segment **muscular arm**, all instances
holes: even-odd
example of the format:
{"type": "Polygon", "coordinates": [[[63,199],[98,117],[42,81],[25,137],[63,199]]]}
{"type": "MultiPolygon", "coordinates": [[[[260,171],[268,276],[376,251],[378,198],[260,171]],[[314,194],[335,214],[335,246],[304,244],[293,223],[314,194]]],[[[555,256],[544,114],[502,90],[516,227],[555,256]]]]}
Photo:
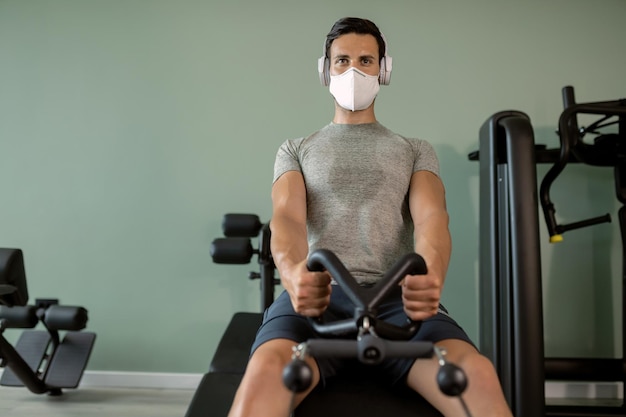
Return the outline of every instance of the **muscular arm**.
{"type": "Polygon", "coordinates": [[[425,259],[428,270],[427,276],[407,276],[403,283],[403,298],[406,312],[413,320],[422,320],[436,314],[438,307],[451,253],[451,236],[448,228],[449,218],[446,207],[444,186],[439,177],[427,171],[418,171],[413,174],[411,181],[409,193],[409,203],[411,215],[415,228],[415,251],[425,259]]]}
{"type": "Polygon", "coordinates": [[[306,225],[307,212],[306,197],[306,188],[302,174],[296,171],[288,171],[275,182],[272,189],[272,196],[273,212],[270,224],[271,234],[271,247],[272,255],[281,279],[281,283],[289,295],[295,311],[305,316],[320,316],[328,304],[330,295],[330,276],[326,273],[309,272],[306,267],[306,262],[308,254],[308,247],[306,225]]]}

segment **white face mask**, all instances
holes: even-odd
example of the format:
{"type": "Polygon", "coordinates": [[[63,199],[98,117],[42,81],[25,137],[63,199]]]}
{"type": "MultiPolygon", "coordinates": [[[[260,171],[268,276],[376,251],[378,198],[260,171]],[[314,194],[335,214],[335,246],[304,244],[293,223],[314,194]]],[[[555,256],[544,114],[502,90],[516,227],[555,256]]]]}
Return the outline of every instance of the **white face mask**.
{"type": "Polygon", "coordinates": [[[329,88],[331,93],[337,102],[342,108],[353,111],[363,110],[369,107],[373,102],[378,93],[380,88],[378,76],[368,75],[354,67],[352,67],[340,75],[331,75],[329,88]]]}

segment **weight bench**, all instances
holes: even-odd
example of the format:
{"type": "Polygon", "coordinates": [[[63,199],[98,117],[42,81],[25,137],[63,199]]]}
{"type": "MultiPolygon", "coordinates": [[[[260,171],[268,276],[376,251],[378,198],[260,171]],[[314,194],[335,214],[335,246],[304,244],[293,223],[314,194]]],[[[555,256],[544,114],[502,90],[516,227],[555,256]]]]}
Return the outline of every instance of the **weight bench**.
{"type": "Polygon", "coordinates": [[[26,281],[23,254],[21,250],[0,248],[0,366],[5,368],[0,379],[0,385],[16,387],[26,386],[33,393],[40,394],[61,395],[64,388],[77,388],[91,353],[96,337],[95,333],[80,331],[86,327],[88,312],[84,307],[60,306],[57,299],[37,299],[34,305],[27,305],[29,296],[26,281]],[[13,347],[3,336],[5,329],[32,329],[41,323],[46,330],[24,330],[13,347]],[[60,332],[65,332],[63,339],[60,332]]]}
{"type": "MultiPolygon", "coordinates": [[[[343,374],[327,381],[326,388],[316,387],[293,413],[293,417],[343,417],[347,415],[359,415],[365,417],[381,416],[408,417],[412,416],[441,417],[440,413],[418,394],[407,387],[390,387],[359,374],[343,374]]],[[[262,320],[262,312],[239,312],[233,316],[220,341],[207,373],[203,376],[185,416],[190,417],[212,416],[217,417],[226,417],[248,361],[251,346],[262,320]]],[[[214,239],[211,249],[213,261],[220,264],[248,264],[254,255],[258,256],[260,273],[252,272],[249,278],[260,280],[262,311],[270,305],[274,298],[274,287],[278,283],[274,276],[275,269],[269,249],[269,225],[261,223],[257,215],[235,214],[226,214],[222,226],[225,238],[214,239]],[[258,238],[258,249],[253,249],[251,238],[258,238]]]]}

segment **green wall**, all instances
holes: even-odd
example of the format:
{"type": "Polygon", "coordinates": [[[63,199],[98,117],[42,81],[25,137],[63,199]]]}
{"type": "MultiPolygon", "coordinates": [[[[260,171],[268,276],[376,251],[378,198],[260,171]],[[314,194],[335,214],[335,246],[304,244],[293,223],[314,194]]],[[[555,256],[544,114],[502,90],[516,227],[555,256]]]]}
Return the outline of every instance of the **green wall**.
{"type": "MultiPolygon", "coordinates": [[[[219,236],[222,215],[227,212],[253,212],[268,220],[274,151],[286,139],[305,135],[331,121],[333,105],[329,93],[317,83],[316,63],[325,35],[337,18],[351,14],[375,20],[386,35],[395,65],[391,85],[382,89],[376,104],[379,121],[401,134],[429,139],[438,151],[448,195],[454,251],[444,302],[473,337],[478,336],[478,165],[466,156],[478,147],[478,129],[491,114],[504,109],[522,110],[531,116],[539,142],[557,146],[556,125],[562,108],[560,89],[574,84],[579,101],[598,101],[626,97],[625,2],[621,0],[476,0],[413,1],[325,0],[302,2],[283,0],[176,1],[154,0],[0,0],[0,246],[24,249],[31,297],[58,297],[65,304],[85,305],[90,311],[89,328],[99,334],[89,369],[204,373],[221,334],[233,312],[259,309],[258,286],[245,277],[255,266],[214,266],[208,253],[212,239],[219,236]]],[[[622,327],[612,316],[619,310],[620,244],[616,223],[570,233],[559,247],[544,248],[547,351],[556,354],[614,354],[621,345],[611,331],[622,327]]],[[[610,171],[585,167],[569,167],[552,194],[561,220],[568,222],[617,210],[610,171]]]]}

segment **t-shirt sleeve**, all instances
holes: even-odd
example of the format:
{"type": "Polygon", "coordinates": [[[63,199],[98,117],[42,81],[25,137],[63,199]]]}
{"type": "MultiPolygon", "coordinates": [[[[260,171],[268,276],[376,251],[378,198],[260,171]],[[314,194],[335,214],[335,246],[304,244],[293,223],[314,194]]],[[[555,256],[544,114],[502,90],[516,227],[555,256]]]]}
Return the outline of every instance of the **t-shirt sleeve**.
{"type": "Polygon", "coordinates": [[[277,181],[283,174],[289,171],[295,171],[302,172],[298,154],[298,150],[301,140],[286,140],[280,147],[277,152],[274,165],[273,183],[277,181]]]}
{"type": "Polygon", "coordinates": [[[427,141],[418,139],[415,143],[415,160],[413,168],[413,172],[422,171],[422,170],[429,171],[439,176],[439,161],[435,151],[432,145],[427,141]]]}

